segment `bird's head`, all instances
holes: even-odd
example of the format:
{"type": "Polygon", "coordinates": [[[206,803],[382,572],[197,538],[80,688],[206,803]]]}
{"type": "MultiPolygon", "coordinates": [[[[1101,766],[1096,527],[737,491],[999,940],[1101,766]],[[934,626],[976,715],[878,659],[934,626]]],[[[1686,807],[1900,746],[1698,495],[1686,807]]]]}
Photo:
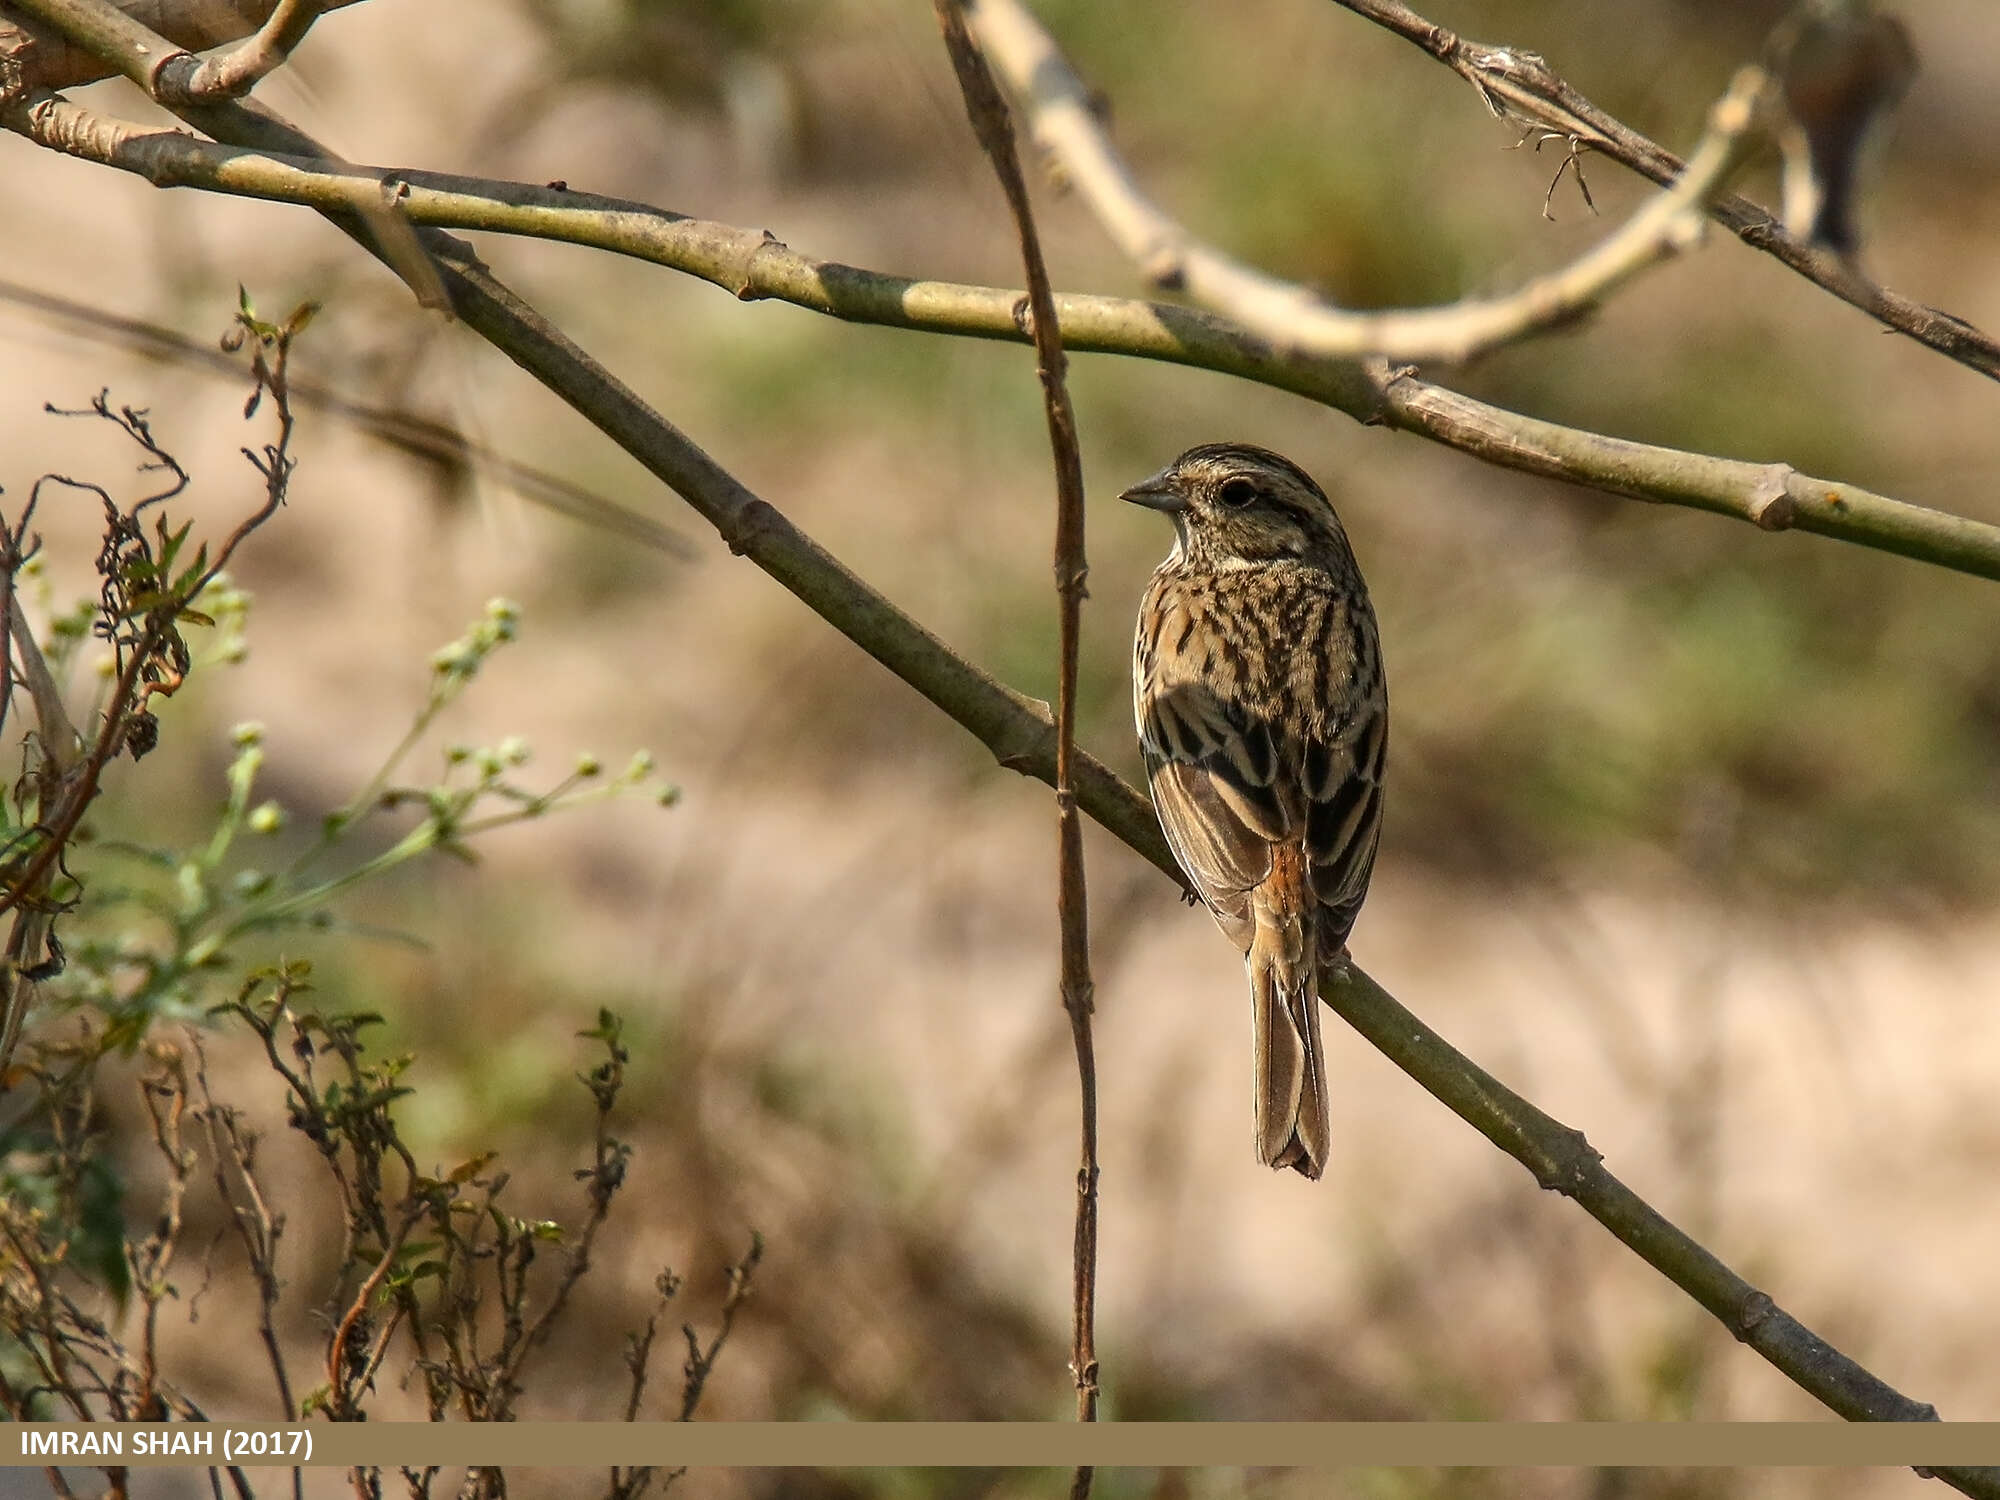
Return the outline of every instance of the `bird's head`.
{"type": "Polygon", "coordinates": [[[1183,558],[1198,565],[1222,567],[1297,559],[1352,570],[1352,553],[1340,521],[1325,494],[1304,470],[1275,452],[1246,444],[1207,444],[1187,450],[1159,473],[1123,492],[1121,499],[1169,514],[1175,525],[1183,558]]]}

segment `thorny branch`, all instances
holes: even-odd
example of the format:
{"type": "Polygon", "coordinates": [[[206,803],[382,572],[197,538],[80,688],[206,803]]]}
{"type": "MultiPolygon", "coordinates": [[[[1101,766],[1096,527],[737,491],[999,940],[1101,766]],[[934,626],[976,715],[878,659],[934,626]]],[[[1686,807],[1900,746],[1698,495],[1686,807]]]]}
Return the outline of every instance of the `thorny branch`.
{"type": "MultiPolygon", "coordinates": [[[[1080,1422],[1096,1420],[1099,1390],[1094,1339],[1098,1232],[1097,1097],[1092,1017],[1094,993],[1089,954],[1087,892],[1075,785],[1075,710],[1082,602],[1087,592],[1084,495],[1080,449],[1054,300],[1006,105],[958,0],[936,0],[937,14],[974,130],[998,177],[1018,232],[1028,293],[1027,312],[1037,358],[1058,491],[1053,563],[1059,610],[1059,658],[1054,785],[1058,814],[1058,899],[1061,996],[1070,1021],[1080,1086],[1080,1138],[1073,1239],[1073,1333],[1071,1365],[1080,1422]]],[[[1090,1489],[1090,1470],[1079,1469],[1073,1493],[1080,1500],[1090,1489]]]]}

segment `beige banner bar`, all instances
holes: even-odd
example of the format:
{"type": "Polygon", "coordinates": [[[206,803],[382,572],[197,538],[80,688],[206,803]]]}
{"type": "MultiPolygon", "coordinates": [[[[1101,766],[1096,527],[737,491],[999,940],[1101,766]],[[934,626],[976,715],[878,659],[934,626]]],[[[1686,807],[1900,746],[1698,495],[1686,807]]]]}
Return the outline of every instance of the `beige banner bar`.
{"type": "Polygon", "coordinates": [[[1849,1424],[1829,1421],[1777,1423],[966,1423],[384,1423],[269,1426],[219,1424],[13,1424],[0,1431],[0,1465],[330,1465],[790,1467],[1180,1467],[1225,1466],[1376,1467],[1974,1466],[2000,1464],[2000,1423],[1849,1424]]]}

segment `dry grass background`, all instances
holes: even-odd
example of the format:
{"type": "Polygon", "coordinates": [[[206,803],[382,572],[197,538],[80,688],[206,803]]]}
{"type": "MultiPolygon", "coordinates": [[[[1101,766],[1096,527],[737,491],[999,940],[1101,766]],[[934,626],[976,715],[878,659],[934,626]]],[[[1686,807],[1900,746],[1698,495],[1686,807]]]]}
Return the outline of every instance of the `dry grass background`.
{"type": "MultiPolygon", "coordinates": [[[[474,872],[440,862],[353,907],[426,940],[321,953],[326,989],[384,1012],[420,1062],[409,1133],[440,1162],[498,1143],[553,1212],[588,1120],[572,1037],[606,1003],[631,1019],[634,1178],[572,1332],[548,1352],[531,1415],[611,1415],[622,1373],[609,1353],[665,1262],[690,1276],[684,1311],[708,1317],[750,1227],[770,1242],[756,1298],[709,1389],[708,1417],[1046,1417],[1064,1413],[1074,1083],[1055,985],[1053,819],[1046,792],[983,764],[963,737],[718,542],[569,413],[461,331],[436,324],[307,214],[144,188],[12,142],[0,186],[0,275],[205,336],[226,324],[239,280],[268,308],[325,300],[297,367],[360,398],[404,404],[686,528],[696,558],[671,562],[395,457],[309,413],[290,508],[244,552],[254,654],[173,707],[160,760],[118,772],[118,807],[147,827],[185,831],[218,799],[232,721],[267,722],[271,790],[301,815],[333,807],[391,744],[424,692],[424,658],[496,593],[522,601],[526,627],[445,729],[457,741],[526,733],[550,768],[647,743],[686,796],[674,811],[598,811],[508,833],[474,872]]],[[[1188,443],[1229,435],[1279,446],[1329,482],[1379,598],[1399,725],[1390,823],[1357,957],[1449,1039],[1593,1140],[1615,1170],[1815,1328],[1951,1418],[1995,1415],[2000,928],[1994,921],[2000,658],[1991,586],[1855,550],[1528,483],[1219,376],[1082,359],[1073,374],[1093,499],[1085,743],[1131,768],[1123,669],[1131,606],[1167,538],[1108,497],[1188,443]]],[[[1091,841],[1104,1124],[1101,1352],[1109,1417],[1811,1417],[1819,1411],[1668,1286],[1345,1032],[1329,1033],[1338,1141],[1318,1187],[1254,1167],[1239,966],[1204,916],[1104,838],[1091,841]]],[[[384,0],[329,16],[272,98],[351,159],[570,183],[758,227],[816,254],[896,271],[1011,285],[1012,244],[923,7],[869,0],[729,7],[384,0]],[[621,17],[639,28],[596,57],[585,44],[621,17]]],[[[929,625],[1030,692],[1053,680],[1050,475],[1025,351],[843,326],[571,249],[489,241],[481,253],[710,451],[929,625]]],[[[1043,13],[1115,104],[1121,136],[1162,197],[1220,241],[1365,304],[1496,288],[1576,251],[1641,197],[1605,163],[1588,168],[1602,221],[1564,188],[1541,219],[1548,172],[1449,75],[1330,4],[1259,0],[1238,6],[1049,5],[1043,13]]],[[[1829,473],[1993,520],[1991,385],[1919,352],[1735,244],[1711,243],[1573,333],[1500,356],[1465,377],[1478,393],[1562,420],[1829,473]]],[[[2000,17],[1943,0],[1908,16],[1927,66],[1889,160],[1871,262],[1886,282],[1990,327],[2000,323],[1993,120],[2000,17]]],[[[98,439],[39,414],[108,386],[153,415],[222,518],[241,507],[239,393],[0,306],[8,363],[0,435],[12,495],[42,470],[124,461],[98,439]]],[[[1761,22],[1738,6],[1463,3],[1435,17],[1482,39],[1535,46],[1584,90],[1669,142],[1684,142],[1761,22]]],[[[1907,1473],[1361,1474],[1337,1482],[1354,1495],[1917,1495],[1907,1473]]],[[[174,1348],[211,1410],[267,1400],[219,1251],[216,1286],[174,1348]]],[[[691,1494],[1046,1494],[1048,1475],[694,1476],[691,1494]]],[[[1052,267],[1063,288],[1131,289],[1076,204],[1043,195],[1052,267]]],[[[1106,1494],[1320,1494],[1323,1478],[1105,1475],[1106,1494]]],[[[298,1285],[326,1270],[309,1201],[287,1236],[298,1285]]],[[[251,1057],[223,1048],[216,1070],[278,1117],[251,1057]]],[[[87,562],[81,516],[48,518],[51,557],[87,562]]]]}

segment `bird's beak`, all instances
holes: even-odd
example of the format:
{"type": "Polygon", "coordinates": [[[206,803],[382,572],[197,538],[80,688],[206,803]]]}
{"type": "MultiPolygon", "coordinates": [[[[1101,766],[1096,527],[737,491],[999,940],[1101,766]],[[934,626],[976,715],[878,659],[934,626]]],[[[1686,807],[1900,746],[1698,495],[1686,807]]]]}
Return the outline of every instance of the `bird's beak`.
{"type": "Polygon", "coordinates": [[[1188,508],[1188,500],[1181,488],[1172,482],[1167,471],[1163,471],[1124,491],[1120,497],[1124,501],[1171,514],[1179,514],[1188,508]]]}

